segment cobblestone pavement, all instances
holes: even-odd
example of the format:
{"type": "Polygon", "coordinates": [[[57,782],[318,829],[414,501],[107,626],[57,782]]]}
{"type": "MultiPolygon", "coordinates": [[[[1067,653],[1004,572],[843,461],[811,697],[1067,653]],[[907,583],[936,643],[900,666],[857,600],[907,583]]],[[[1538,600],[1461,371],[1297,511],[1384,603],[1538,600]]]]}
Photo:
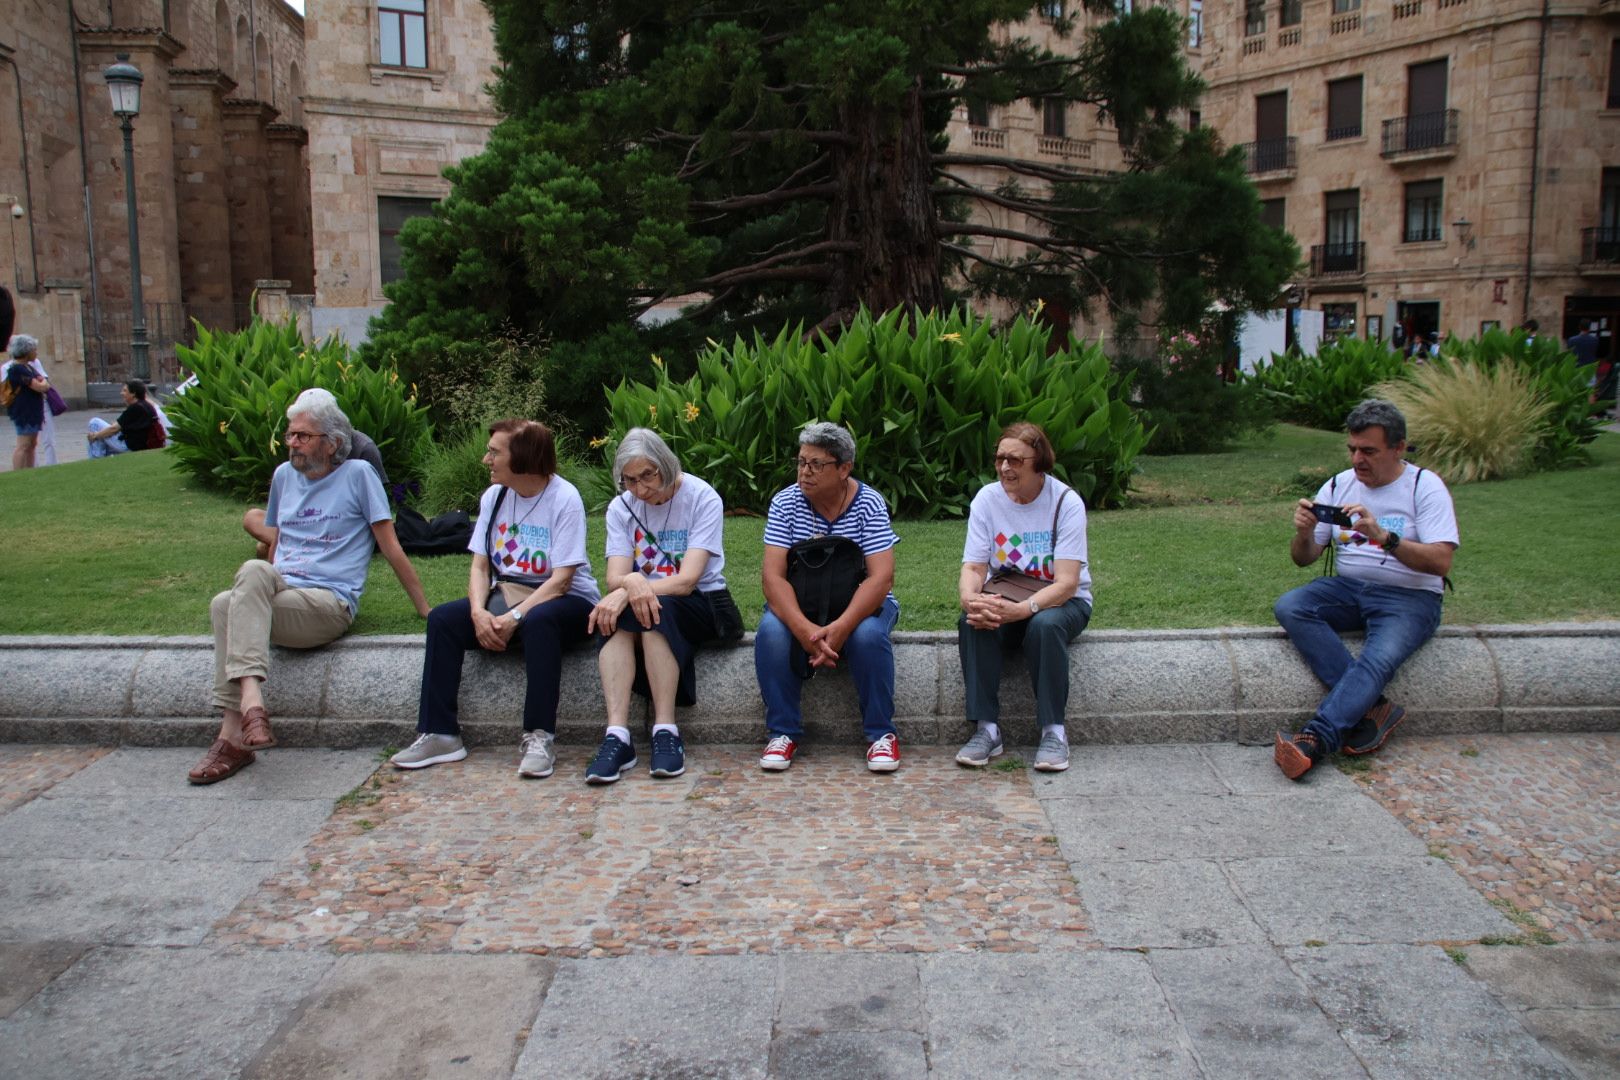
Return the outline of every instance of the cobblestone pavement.
{"type": "Polygon", "coordinates": [[[1620,941],[1620,740],[1620,733],[1573,735],[1529,734],[1395,738],[1360,777],[1369,792],[1482,894],[1525,925],[1533,925],[1564,941],[1620,941]]]}
{"type": "Polygon", "coordinates": [[[107,748],[74,746],[0,745],[0,813],[28,802],[109,752],[107,748]]]}
{"type": "Polygon", "coordinates": [[[1094,945],[1073,879],[1024,771],[961,771],[943,747],[908,751],[904,769],[890,776],[872,776],[856,752],[839,748],[803,755],[787,774],[762,773],[754,749],[705,747],[690,756],[686,776],[655,782],[641,769],[612,786],[591,787],[581,783],[582,762],[565,756],[551,780],[523,782],[508,751],[476,752],[465,762],[408,773],[383,770],[350,796],[292,864],[281,869],[216,928],[215,942],[288,945],[349,951],[510,952],[578,958],[676,952],[700,955],[807,950],[909,952],[1066,950],[1094,945]]]}

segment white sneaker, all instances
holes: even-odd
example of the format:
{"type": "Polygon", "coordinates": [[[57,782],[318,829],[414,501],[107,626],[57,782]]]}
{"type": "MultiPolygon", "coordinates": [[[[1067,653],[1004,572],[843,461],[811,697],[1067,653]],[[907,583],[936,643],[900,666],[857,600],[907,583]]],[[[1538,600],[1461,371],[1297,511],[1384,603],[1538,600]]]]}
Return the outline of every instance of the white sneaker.
{"type": "Polygon", "coordinates": [[[554,734],[540,730],[524,732],[520,746],[522,757],[518,772],[521,777],[530,778],[544,778],[550,776],[555,768],[554,734]]]}
{"type": "Polygon", "coordinates": [[[467,758],[467,751],[461,738],[452,735],[423,733],[410,746],[390,757],[391,764],[400,769],[418,769],[438,764],[459,761],[467,758]]]}

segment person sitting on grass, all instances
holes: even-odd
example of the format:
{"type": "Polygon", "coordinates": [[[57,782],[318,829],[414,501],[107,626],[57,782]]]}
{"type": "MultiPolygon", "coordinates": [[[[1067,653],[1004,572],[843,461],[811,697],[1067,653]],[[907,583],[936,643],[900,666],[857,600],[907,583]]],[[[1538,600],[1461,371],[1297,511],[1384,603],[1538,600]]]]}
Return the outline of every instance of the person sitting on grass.
{"type": "Polygon", "coordinates": [[[1398,667],[1433,635],[1441,620],[1442,589],[1460,541],[1452,499],[1441,477],[1405,462],[1406,420],[1393,403],[1372,398],[1357,405],[1346,418],[1351,468],[1328,480],[1312,500],[1300,499],[1294,508],[1290,554],[1297,567],[1311,566],[1329,549],[1338,574],[1320,577],[1283,595],[1275,604],[1275,617],[1328,692],[1301,733],[1275,735],[1273,759],[1287,777],[1295,781],[1333,752],[1370,753],[1379,749],[1405,713],[1382,694],[1398,667]],[[1338,635],[1346,631],[1366,631],[1359,657],[1352,657],[1338,635]]]}
{"type": "MultiPolygon", "coordinates": [[[[386,494],[388,488],[388,476],[377,444],[365,433],[354,429],[349,459],[367,463],[375,470],[386,494]]],[[[255,507],[244,512],[243,528],[256,542],[256,556],[261,559],[266,558],[275,530],[266,524],[266,515],[263,509],[255,507]]],[[[337,400],[329,391],[319,388],[311,388],[300,393],[295,403],[312,404],[321,403],[337,408],[337,400]]]]}
{"type": "Polygon", "coordinates": [[[126,407],[115,422],[110,423],[99,417],[91,417],[87,428],[88,454],[89,458],[101,458],[127,452],[142,451],[150,448],[149,437],[152,426],[159,423],[155,405],[148,400],[148,388],[141,379],[131,379],[122,386],[120,392],[126,407]]]}
{"type": "Polygon", "coordinates": [[[696,704],[695,648],[706,642],[741,637],[743,622],[723,576],[723,504],[720,495],[704,480],[683,471],[678,459],[657,432],[633,427],[620,442],[612,465],[623,492],[609,504],[606,516],[607,590],[589,616],[589,629],[599,636],[598,663],[607,713],[607,730],[596,758],[587,766],[586,781],[595,784],[612,783],[637,762],[628,722],[632,689],[651,700],[653,708],[650,773],[655,778],[676,777],[685,771],[684,747],[676,722],[675,707],[696,704]]]}
{"type": "Polygon", "coordinates": [[[276,745],[261,687],[269,675],[269,644],[305,649],[328,644],[347,631],[355,617],[375,544],[396,574],[418,614],[426,619],[429,609],[421,582],[397,539],[382,485],[371,467],[349,459],[353,428],[335,403],[295,403],[289,410],[284,440],[290,456],[273,473],[266,518],[275,525],[268,560],[250,560],[239,569],[232,588],[216,595],[211,603],[215,675],[213,704],[224,713],[220,731],[202,761],[188,773],[192,784],[210,784],[227,778],[255,760],[255,751],[276,745]]]}

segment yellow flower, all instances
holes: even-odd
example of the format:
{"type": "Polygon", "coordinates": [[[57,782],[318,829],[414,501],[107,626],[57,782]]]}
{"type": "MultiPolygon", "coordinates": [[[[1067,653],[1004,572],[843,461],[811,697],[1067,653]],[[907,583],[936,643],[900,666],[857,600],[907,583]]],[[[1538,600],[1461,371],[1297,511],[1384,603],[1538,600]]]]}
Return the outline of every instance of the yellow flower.
{"type": "Polygon", "coordinates": [[[712,337],[706,337],[706,341],[708,345],[714,348],[720,348],[719,343],[715,341],[712,337]]]}
{"type": "Polygon", "coordinates": [[[277,438],[272,435],[269,441],[269,449],[272,454],[276,454],[279,449],[279,442],[277,438]]]}
{"type": "Polygon", "coordinates": [[[221,421],[218,426],[219,433],[223,434],[227,431],[228,425],[228,421],[221,421]]]}
{"type": "Polygon", "coordinates": [[[953,344],[961,344],[961,334],[958,332],[948,332],[940,335],[938,340],[942,342],[949,342],[953,344]]]}
{"type": "Polygon", "coordinates": [[[657,367],[662,368],[664,367],[664,363],[660,356],[656,354],[652,354],[651,359],[652,363],[657,367]]]}
{"type": "Polygon", "coordinates": [[[657,408],[656,404],[649,404],[649,413],[652,420],[656,421],[657,415],[657,408]]]}
{"type": "Polygon", "coordinates": [[[606,436],[593,438],[588,442],[591,449],[599,448],[607,443],[608,440],[606,436]]]}
{"type": "Polygon", "coordinates": [[[1038,317],[1044,309],[1045,305],[1044,299],[1038,297],[1028,315],[1032,318],[1038,317]]]}
{"type": "Polygon", "coordinates": [[[685,419],[689,422],[696,420],[700,414],[701,410],[695,403],[688,401],[685,404],[685,419]]]}

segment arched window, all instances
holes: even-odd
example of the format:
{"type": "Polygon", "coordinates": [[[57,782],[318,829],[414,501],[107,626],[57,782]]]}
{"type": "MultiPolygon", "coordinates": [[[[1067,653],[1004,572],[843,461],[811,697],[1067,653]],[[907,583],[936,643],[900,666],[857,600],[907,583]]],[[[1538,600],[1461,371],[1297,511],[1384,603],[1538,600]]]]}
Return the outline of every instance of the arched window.
{"type": "Polygon", "coordinates": [[[253,71],[251,45],[247,17],[239,15],[236,20],[235,35],[235,68],[233,76],[239,84],[237,92],[239,96],[251,96],[252,89],[250,85],[241,85],[249,82],[253,71]]]}
{"type": "Polygon", "coordinates": [[[215,9],[215,35],[216,65],[220,71],[233,78],[235,77],[235,63],[230,13],[225,0],[216,0],[215,9]]]}
{"type": "Polygon", "coordinates": [[[289,66],[288,77],[288,99],[286,111],[288,122],[299,125],[303,124],[303,107],[302,98],[304,91],[301,69],[298,63],[294,62],[289,66]]]}
{"type": "Polygon", "coordinates": [[[273,85],[269,44],[264,34],[260,33],[255,40],[255,67],[256,77],[255,98],[261,101],[275,103],[275,98],[273,85]]]}

